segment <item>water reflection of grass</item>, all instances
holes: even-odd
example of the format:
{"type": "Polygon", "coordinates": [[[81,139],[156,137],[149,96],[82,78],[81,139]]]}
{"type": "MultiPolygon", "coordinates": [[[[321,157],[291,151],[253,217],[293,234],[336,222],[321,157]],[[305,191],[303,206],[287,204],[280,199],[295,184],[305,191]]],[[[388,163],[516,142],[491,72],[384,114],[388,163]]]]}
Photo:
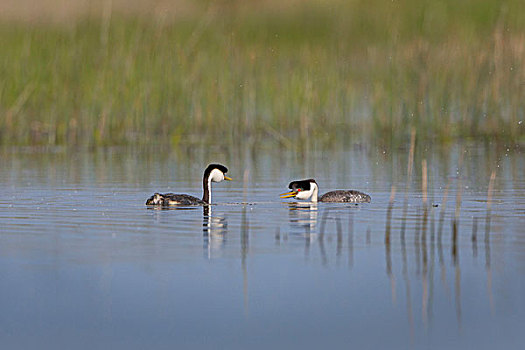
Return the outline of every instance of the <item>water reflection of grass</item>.
{"type": "Polygon", "coordinates": [[[523,139],[525,76],[525,9],[521,1],[468,1],[459,5],[452,1],[431,2],[406,0],[389,3],[378,1],[333,2],[323,6],[314,1],[308,6],[273,12],[263,6],[256,11],[234,6],[211,8],[193,16],[171,20],[143,16],[134,18],[118,16],[80,20],[60,25],[3,23],[0,27],[3,57],[0,61],[0,142],[6,144],[77,144],[98,145],[157,142],[171,144],[200,142],[207,137],[220,138],[223,142],[233,144],[239,139],[256,141],[268,139],[287,145],[313,137],[327,143],[343,139],[380,139],[387,143],[405,140],[412,126],[420,137],[445,141],[457,137],[486,137],[516,140],[523,139]]]}

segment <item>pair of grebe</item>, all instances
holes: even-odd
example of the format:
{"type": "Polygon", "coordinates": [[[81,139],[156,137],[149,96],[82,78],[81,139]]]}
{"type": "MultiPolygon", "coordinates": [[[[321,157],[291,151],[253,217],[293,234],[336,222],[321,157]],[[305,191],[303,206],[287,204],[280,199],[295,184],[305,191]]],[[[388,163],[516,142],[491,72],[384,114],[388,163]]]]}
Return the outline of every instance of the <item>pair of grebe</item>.
{"type": "MultiPolygon", "coordinates": [[[[202,199],[185,194],[164,193],[166,194],[156,193],[146,200],[146,205],[160,206],[193,205],[204,205],[211,204],[211,186],[212,182],[221,182],[225,180],[231,181],[232,179],[225,175],[228,171],[227,167],[220,164],[211,164],[204,170],[203,181],[203,195],[202,199]]],[[[318,196],[319,189],[318,185],[314,179],[292,181],[288,186],[291,191],[281,194],[279,198],[288,198],[292,197],[296,199],[307,200],[314,202],[362,203],[366,203],[371,201],[371,197],[364,193],[354,190],[338,190],[329,192],[319,197],[318,196]]]]}

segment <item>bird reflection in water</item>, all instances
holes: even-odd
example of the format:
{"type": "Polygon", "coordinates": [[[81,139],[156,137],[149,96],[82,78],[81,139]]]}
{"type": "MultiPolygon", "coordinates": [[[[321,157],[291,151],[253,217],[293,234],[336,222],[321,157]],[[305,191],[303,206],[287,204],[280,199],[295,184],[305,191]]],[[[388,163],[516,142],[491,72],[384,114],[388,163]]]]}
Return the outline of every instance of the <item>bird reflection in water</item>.
{"type": "MultiPolygon", "coordinates": [[[[332,248],[335,248],[335,260],[338,265],[343,256],[343,249],[345,245],[344,235],[344,228],[345,218],[348,214],[348,228],[346,245],[348,249],[348,265],[351,269],[353,265],[354,235],[353,229],[354,211],[356,205],[324,207],[321,213],[317,203],[300,203],[292,202],[288,204],[289,213],[289,220],[291,228],[290,232],[291,236],[303,240],[305,245],[305,257],[308,258],[311,252],[311,248],[314,244],[319,247],[321,260],[323,265],[327,265],[332,248]],[[321,215],[319,226],[318,224],[318,215],[321,215]]],[[[275,239],[280,241],[282,233],[278,232],[275,239]]]]}
{"type": "Polygon", "coordinates": [[[299,237],[300,239],[304,239],[305,247],[305,257],[309,256],[310,245],[319,237],[316,231],[318,212],[318,205],[314,202],[288,202],[289,216],[289,220],[291,228],[290,232],[292,236],[299,237]]]}
{"type": "Polygon", "coordinates": [[[212,216],[212,207],[206,204],[203,208],[203,229],[204,247],[206,251],[208,259],[212,259],[213,252],[217,252],[221,250],[224,246],[226,240],[226,236],[228,225],[227,221],[225,217],[217,216],[212,216]]]}
{"type": "Polygon", "coordinates": [[[317,223],[318,211],[318,207],[317,203],[309,202],[311,203],[305,203],[291,202],[287,203],[289,208],[289,220],[292,227],[302,234],[303,232],[306,236],[306,238],[313,239],[315,236],[315,228],[317,223]]]}

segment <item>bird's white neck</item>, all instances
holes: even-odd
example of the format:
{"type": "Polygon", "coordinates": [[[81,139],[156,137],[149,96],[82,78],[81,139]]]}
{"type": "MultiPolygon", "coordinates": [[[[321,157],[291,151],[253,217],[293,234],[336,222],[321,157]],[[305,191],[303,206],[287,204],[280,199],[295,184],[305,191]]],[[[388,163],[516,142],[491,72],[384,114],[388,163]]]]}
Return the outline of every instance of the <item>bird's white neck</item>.
{"type": "Polygon", "coordinates": [[[318,201],[318,187],[316,183],[312,183],[310,184],[312,188],[311,190],[312,192],[311,198],[311,201],[317,203],[318,201]]]}
{"type": "Polygon", "coordinates": [[[204,201],[210,204],[212,203],[211,187],[211,183],[214,182],[220,182],[224,180],[225,179],[224,174],[223,172],[217,169],[213,169],[210,173],[207,178],[208,179],[204,178],[203,183],[204,188],[203,189],[204,192],[203,197],[203,201],[204,201]]]}
{"type": "Polygon", "coordinates": [[[212,181],[212,177],[211,174],[208,178],[208,184],[207,182],[208,190],[208,203],[211,204],[212,202],[212,193],[211,189],[212,185],[211,186],[212,181]]]}

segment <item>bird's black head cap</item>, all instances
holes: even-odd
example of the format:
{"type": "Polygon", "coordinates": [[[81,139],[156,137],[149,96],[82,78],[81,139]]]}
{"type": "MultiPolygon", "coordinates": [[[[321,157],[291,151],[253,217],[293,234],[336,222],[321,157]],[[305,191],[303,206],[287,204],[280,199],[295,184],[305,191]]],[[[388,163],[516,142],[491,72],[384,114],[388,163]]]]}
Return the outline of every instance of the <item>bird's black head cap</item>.
{"type": "Polygon", "coordinates": [[[313,179],[306,179],[304,180],[299,180],[290,182],[288,188],[295,191],[299,189],[302,191],[307,191],[311,189],[311,183],[315,183],[317,182],[313,179]]]}
{"type": "Polygon", "coordinates": [[[208,165],[204,173],[205,177],[206,177],[214,170],[212,169],[217,169],[224,173],[225,175],[228,171],[228,169],[226,166],[219,164],[213,163],[208,165]]]}

